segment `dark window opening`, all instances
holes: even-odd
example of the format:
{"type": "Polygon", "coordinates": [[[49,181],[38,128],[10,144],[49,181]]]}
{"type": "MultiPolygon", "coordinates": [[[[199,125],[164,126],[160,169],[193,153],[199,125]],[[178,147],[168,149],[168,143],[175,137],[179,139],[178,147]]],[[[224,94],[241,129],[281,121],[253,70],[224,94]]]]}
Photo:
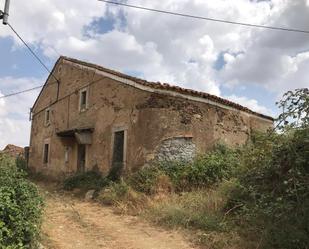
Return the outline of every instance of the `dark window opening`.
{"type": "Polygon", "coordinates": [[[86,160],[86,145],[82,144],[79,144],[78,147],[78,160],[77,171],[81,173],[85,172],[86,160]]]}
{"type": "Polygon", "coordinates": [[[81,110],[86,108],[87,104],[87,91],[85,90],[81,92],[80,101],[80,108],[81,110]]]}
{"type": "Polygon", "coordinates": [[[50,123],[50,111],[48,108],[45,113],[45,123],[46,125],[50,123]]]}
{"type": "Polygon", "coordinates": [[[43,163],[46,163],[44,164],[48,163],[49,159],[49,144],[44,144],[44,150],[43,159],[43,163]]]}
{"type": "Polygon", "coordinates": [[[124,131],[119,131],[114,133],[113,155],[112,162],[112,167],[109,174],[109,178],[113,180],[115,180],[119,179],[122,173],[123,168],[124,164],[124,131]]]}

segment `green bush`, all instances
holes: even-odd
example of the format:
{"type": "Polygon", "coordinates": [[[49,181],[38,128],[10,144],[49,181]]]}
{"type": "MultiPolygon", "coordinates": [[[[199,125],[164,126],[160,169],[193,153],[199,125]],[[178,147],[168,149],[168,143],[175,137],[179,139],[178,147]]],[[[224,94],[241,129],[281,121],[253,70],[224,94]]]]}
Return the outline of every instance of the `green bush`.
{"type": "Polygon", "coordinates": [[[243,162],[245,166],[238,179],[239,185],[233,191],[227,208],[232,208],[236,206],[242,207],[234,210],[238,212],[239,222],[247,226],[256,233],[260,234],[261,238],[261,248],[300,249],[307,249],[309,244],[309,156],[309,128],[286,131],[284,134],[269,134],[256,136],[252,144],[243,151],[243,162]]]}
{"type": "Polygon", "coordinates": [[[215,147],[213,151],[197,157],[192,164],[188,165],[185,169],[182,175],[182,181],[186,184],[182,187],[186,189],[195,188],[208,187],[216,183],[220,182],[224,179],[228,179],[234,175],[236,169],[238,169],[240,165],[239,160],[239,156],[237,151],[228,148],[222,145],[218,145],[220,146],[215,147]]]}
{"type": "Polygon", "coordinates": [[[228,179],[232,177],[240,166],[239,155],[239,151],[230,149],[223,145],[217,145],[214,149],[206,154],[197,156],[193,161],[194,162],[170,161],[162,162],[154,164],[151,169],[145,169],[140,178],[140,182],[147,182],[147,186],[155,183],[155,179],[159,174],[167,175],[173,183],[176,191],[189,191],[195,189],[208,187],[212,185],[220,182],[224,179],[228,179]]]}
{"type": "Polygon", "coordinates": [[[118,182],[111,182],[109,186],[99,192],[97,199],[100,202],[106,205],[114,205],[115,211],[121,214],[125,214],[136,215],[142,212],[142,211],[148,203],[148,200],[144,194],[134,191],[127,183],[122,180],[118,182]]]}
{"type": "Polygon", "coordinates": [[[240,166],[240,156],[238,151],[230,149],[222,145],[218,145],[211,151],[203,155],[196,157],[193,162],[172,161],[158,162],[154,163],[151,165],[141,169],[129,177],[129,184],[136,190],[148,194],[152,194],[156,192],[158,179],[162,176],[168,176],[171,180],[176,191],[186,191],[200,188],[204,188],[220,182],[224,179],[228,179],[232,177],[240,166]]]}
{"type": "Polygon", "coordinates": [[[85,173],[79,173],[69,177],[64,181],[63,186],[65,190],[73,190],[74,188],[78,188],[88,190],[93,189],[98,190],[108,185],[109,184],[109,180],[98,173],[94,171],[89,171],[85,173]]]}
{"type": "Polygon", "coordinates": [[[35,185],[28,181],[25,177],[25,173],[16,167],[15,160],[4,156],[0,156],[0,248],[29,248],[35,241],[39,233],[43,202],[35,185]]]}
{"type": "Polygon", "coordinates": [[[112,205],[115,204],[121,200],[124,199],[127,194],[129,190],[129,186],[123,181],[121,181],[117,183],[115,182],[111,182],[106,188],[101,191],[98,196],[98,200],[104,204],[108,205],[112,205]]]}
{"type": "Polygon", "coordinates": [[[165,174],[158,168],[160,167],[152,166],[142,168],[128,178],[128,182],[133,189],[140,192],[148,194],[154,194],[156,191],[156,183],[158,178],[161,174],[165,174]]]}
{"type": "Polygon", "coordinates": [[[16,161],[16,166],[17,168],[22,170],[27,171],[27,165],[26,161],[23,157],[19,156],[17,157],[15,163],[16,161]]]}

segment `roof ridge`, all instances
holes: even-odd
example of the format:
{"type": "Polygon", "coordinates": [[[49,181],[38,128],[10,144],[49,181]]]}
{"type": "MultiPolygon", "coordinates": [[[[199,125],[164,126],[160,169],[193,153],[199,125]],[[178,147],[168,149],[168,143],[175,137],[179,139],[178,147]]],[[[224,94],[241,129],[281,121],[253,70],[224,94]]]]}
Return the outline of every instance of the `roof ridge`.
{"type": "Polygon", "coordinates": [[[218,103],[228,106],[233,107],[237,109],[269,120],[274,121],[273,117],[260,113],[253,111],[247,107],[215,95],[204,92],[186,88],[181,87],[176,85],[172,85],[168,83],[154,82],[149,81],[133,76],[128,75],[118,71],[112,69],[106,68],[100,65],[65,56],[60,56],[59,60],[62,59],[75,63],[86,66],[94,68],[105,72],[110,73],[119,77],[131,80],[139,84],[157,89],[169,90],[180,93],[198,97],[211,100],[218,103]]]}

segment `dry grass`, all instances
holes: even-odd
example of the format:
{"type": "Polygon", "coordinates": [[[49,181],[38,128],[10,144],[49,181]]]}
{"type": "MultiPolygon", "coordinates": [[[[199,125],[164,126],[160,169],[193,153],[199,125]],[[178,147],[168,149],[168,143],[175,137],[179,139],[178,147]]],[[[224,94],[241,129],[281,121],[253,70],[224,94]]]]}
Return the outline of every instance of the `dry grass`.
{"type": "Polygon", "coordinates": [[[193,228],[209,230],[224,230],[224,223],[221,222],[220,211],[225,202],[222,196],[218,195],[216,191],[212,190],[201,190],[199,191],[190,192],[179,194],[172,194],[161,197],[160,199],[156,198],[152,201],[150,208],[145,212],[147,217],[154,221],[155,223],[162,224],[172,227],[179,226],[187,228],[193,228]]]}
{"type": "Polygon", "coordinates": [[[97,199],[100,202],[106,205],[112,205],[114,208],[116,213],[120,214],[124,214],[137,215],[141,214],[149,204],[149,198],[145,195],[141,193],[135,191],[129,186],[124,182],[114,183],[100,192],[99,193],[97,199]]]}
{"type": "Polygon", "coordinates": [[[217,187],[212,189],[202,190],[196,190],[191,192],[177,193],[173,192],[172,186],[169,179],[162,177],[157,181],[155,194],[150,196],[139,192],[134,191],[131,187],[124,182],[114,183],[104,190],[99,193],[97,200],[106,205],[113,205],[116,214],[122,214],[139,215],[156,224],[172,228],[182,228],[186,229],[193,234],[194,242],[203,248],[208,249],[242,249],[249,248],[240,237],[225,221],[225,213],[223,210],[227,200],[228,191],[234,182],[224,182],[217,187]]]}

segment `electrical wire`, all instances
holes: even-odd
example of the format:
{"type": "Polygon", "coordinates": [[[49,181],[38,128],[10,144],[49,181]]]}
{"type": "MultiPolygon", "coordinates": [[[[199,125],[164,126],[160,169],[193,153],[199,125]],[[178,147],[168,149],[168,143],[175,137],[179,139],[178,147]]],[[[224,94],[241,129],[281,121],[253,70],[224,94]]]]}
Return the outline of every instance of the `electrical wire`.
{"type": "Polygon", "coordinates": [[[292,28],[279,27],[263,25],[247,23],[241,22],[231,21],[206,17],[193,15],[182,13],[175,12],[162,10],[146,7],[134,5],[106,0],[97,0],[108,4],[117,5],[121,6],[126,7],[143,10],[155,12],[163,14],[167,14],[171,15],[184,17],[189,18],[204,20],[208,21],[224,23],[229,24],[245,26],[255,28],[261,28],[274,30],[292,32],[302,33],[309,34],[309,30],[304,30],[292,28]]]}
{"type": "Polygon", "coordinates": [[[10,24],[9,22],[8,25],[11,29],[22,42],[28,49],[31,53],[37,60],[46,70],[58,83],[60,81],[54,76],[52,72],[44,63],[35,52],[31,48],[21,36],[10,24]]]}
{"type": "MultiPolygon", "coordinates": [[[[59,82],[59,81],[55,75],[52,72],[44,63],[34,51],[14,28],[8,22],[8,25],[10,28],[15,34],[22,42],[27,48],[31,53],[37,60],[45,69],[56,81],[58,84],[59,82]]],[[[0,96],[0,99],[10,97],[24,93],[36,90],[41,88],[45,85],[41,85],[35,87],[23,90],[9,94],[4,95],[0,96]]],[[[55,52],[59,54],[55,49],[54,50],[55,52]]]]}
{"type": "MultiPolygon", "coordinates": [[[[155,12],[165,14],[190,18],[203,20],[223,23],[250,27],[257,28],[261,28],[281,31],[294,32],[300,33],[309,34],[309,30],[302,30],[298,29],[270,26],[254,24],[239,22],[225,20],[206,17],[187,14],[181,13],[162,10],[129,4],[111,1],[105,0],[97,0],[104,3],[111,4],[126,7],[143,10],[155,12]]],[[[22,42],[28,49],[31,53],[53,78],[59,83],[59,80],[53,75],[51,71],[25,41],[13,27],[8,23],[8,25],[11,29],[22,42]]],[[[17,92],[1,96],[0,95],[0,99],[8,97],[35,90],[40,88],[45,85],[41,85],[33,88],[27,89],[17,92]]],[[[53,50],[59,54],[55,49],[53,50]]]]}
{"type": "Polygon", "coordinates": [[[32,88],[27,89],[17,92],[16,92],[9,94],[0,96],[0,100],[1,99],[13,96],[18,95],[22,93],[24,93],[36,90],[41,88],[45,85],[39,85],[41,86],[37,86],[32,88]]]}

